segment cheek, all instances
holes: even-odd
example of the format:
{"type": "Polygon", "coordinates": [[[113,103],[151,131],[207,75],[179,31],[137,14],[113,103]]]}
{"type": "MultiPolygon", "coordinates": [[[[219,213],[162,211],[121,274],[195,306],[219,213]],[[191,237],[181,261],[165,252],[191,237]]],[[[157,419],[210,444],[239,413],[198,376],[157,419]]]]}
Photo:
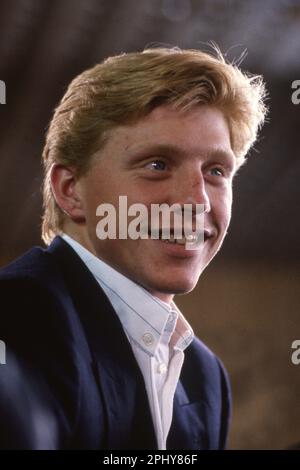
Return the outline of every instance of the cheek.
{"type": "Polygon", "coordinates": [[[95,191],[94,192],[92,188],[91,189],[87,195],[86,199],[85,200],[86,208],[86,212],[88,216],[89,219],[94,219],[96,216],[96,210],[98,206],[101,203],[100,199],[95,191]]]}
{"type": "Polygon", "coordinates": [[[85,188],[85,193],[84,195],[86,208],[90,215],[96,215],[96,208],[101,204],[105,203],[109,203],[116,204],[116,191],[114,185],[103,179],[102,175],[98,176],[95,173],[94,177],[89,180],[87,180],[85,188]]]}
{"type": "Polygon", "coordinates": [[[231,219],[232,209],[232,200],[228,201],[224,209],[224,220],[226,225],[226,229],[227,229],[231,219]]]}
{"type": "Polygon", "coordinates": [[[230,192],[224,195],[220,196],[218,202],[216,206],[216,216],[221,229],[226,230],[227,229],[230,222],[232,209],[232,193],[230,192]]]}

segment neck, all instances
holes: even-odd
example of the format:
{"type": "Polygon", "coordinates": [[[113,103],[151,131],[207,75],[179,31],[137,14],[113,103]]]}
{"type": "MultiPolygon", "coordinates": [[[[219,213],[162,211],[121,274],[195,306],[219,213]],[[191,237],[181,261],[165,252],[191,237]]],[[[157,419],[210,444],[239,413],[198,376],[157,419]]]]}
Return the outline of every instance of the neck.
{"type": "MultiPolygon", "coordinates": [[[[87,232],[83,226],[74,226],[74,224],[67,223],[63,226],[62,230],[65,234],[69,236],[74,240],[81,244],[85,248],[88,250],[98,258],[99,257],[95,249],[87,232]]],[[[151,295],[157,298],[161,301],[169,305],[173,302],[174,294],[152,291],[146,287],[144,288],[149,291],[151,295]]],[[[114,266],[110,266],[118,271],[123,272],[118,267],[114,266]]],[[[107,260],[100,258],[105,262],[110,265],[111,265],[107,260]]],[[[124,275],[129,276],[123,273],[124,275]]]]}
{"type": "Polygon", "coordinates": [[[85,248],[95,255],[96,257],[97,255],[96,251],[89,237],[87,232],[83,226],[74,226],[74,224],[66,223],[63,227],[63,232],[79,243],[85,248]]]}

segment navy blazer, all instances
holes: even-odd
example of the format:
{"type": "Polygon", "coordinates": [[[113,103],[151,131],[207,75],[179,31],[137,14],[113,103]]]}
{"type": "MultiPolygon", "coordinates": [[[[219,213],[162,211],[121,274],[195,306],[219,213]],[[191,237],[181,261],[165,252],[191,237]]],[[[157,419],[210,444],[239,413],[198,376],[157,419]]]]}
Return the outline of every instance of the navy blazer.
{"type": "MultiPolygon", "coordinates": [[[[48,249],[36,247],[4,268],[0,270],[0,294],[1,304],[0,327],[0,339],[5,341],[8,354],[15,358],[0,367],[0,384],[3,373],[18,364],[27,392],[27,404],[22,407],[22,418],[14,413],[9,423],[3,421],[0,408],[0,429],[10,427],[9,442],[0,438],[0,447],[22,448],[93,449],[157,449],[157,445],[143,378],[119,319],[108,299],[91,273],[73,249],[60,237],[56,237],[48,249]],[[37,444],[36,439],[42,421],[33,419],[43,408],[42,428],[47,429],[45,440],[37,444]],[[47,426],[49,415],[55,423],[51,436],[47,426]],[[37,402],[40,410],[35,409],[37,402]]],[[[219,360],[199,339],[195,338],[185,352],[185,358],[174,400],[173,420],[167,442],[167,449],[223,449],[225,445],[230,414],[230,392],[226,373],[219,360]]],[[[0,407],[14,408],[14,401],[23,399],[20,390],[20,380],[10,381],[10,400],[1,398],[0,388],[0,407]]]]}

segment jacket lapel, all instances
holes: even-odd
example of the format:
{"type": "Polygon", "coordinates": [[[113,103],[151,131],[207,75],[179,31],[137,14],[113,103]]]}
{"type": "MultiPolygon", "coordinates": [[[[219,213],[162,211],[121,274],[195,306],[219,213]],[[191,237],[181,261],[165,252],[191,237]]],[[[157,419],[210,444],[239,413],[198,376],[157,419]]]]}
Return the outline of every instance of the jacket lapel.
{"type": "Polygon", "coordinates": [[[171,450],[178,449],[207,449],[208,444],[205,426],[205,418],[206,407],[203,402],[189,402],[187,395],[181,382],[179,382],[176,391],[174,399],[173,418],[171,427],[167,441],[167,448],[171,450]]]}
{"type": "Polygon", "coordinates": [[[153,425],[143,378],[119,319],[105,294],[92,274],[71,247],[61,237],[56,237],[47,251],[53,255],[59,264],[69,291],[83,327],[89,344],[93,361],[93,368],[105,409],[107,423],[106,444],[108,449],[153,449],[157,448],[153,425]]]}
{"type": "Polygon", "coordinates": [[[185,359],[183,365],[179,382],[176,391],[174,399],[173,419],[167,442],[168,449],[195,449],[200,450],[213,448],[217,448],[214,441],[215,428],[213,434],[210,430],[214,422],[214,409],[207,399],[207,396],[204,390],[205,381],[203,379],[199,365],[194,363],[193,356],[195,345],[193,341],[185,352],[185,359]],[[197,367],[198,372],[194,373],[197,367]]]}

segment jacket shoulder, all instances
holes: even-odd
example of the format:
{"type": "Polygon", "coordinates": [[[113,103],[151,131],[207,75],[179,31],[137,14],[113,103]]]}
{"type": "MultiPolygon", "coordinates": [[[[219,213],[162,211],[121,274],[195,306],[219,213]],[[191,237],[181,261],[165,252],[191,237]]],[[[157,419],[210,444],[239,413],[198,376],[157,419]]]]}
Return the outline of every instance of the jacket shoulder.
{"type": "MultiPolygon", "coordinates": [[[[49,389],[57,401],[60,410],[66,418],[63,434],[69,434],[68,429],[74,428],[77,417],[79,404],[80,360],[78,346],[81,346],[80,339],[82,335],[74,306],[66,288],[61,274],[47,251],[40,248],[34,248],[0,270],[0,294],[2,307],[0,317],[0,338],[5,342],[8,357],[13,357],[16,362],[21,361],[23,370],[29,370],[42,380],[49,389]]],[[[9,369],[12,365],[8,361],[5,367],[9,369]]]]}
{"type": "MultiPolygon", "coordinates": [[[[57,311],[57,294],[63,291],[63,280],[58,270],[55,266],[46,250],[39,248],[34,248],[29,251],[6,266],[0,269],[0,293],[3,307],[1,313],[0,320],[1,332],[10,325],[16,330],[18,325],[23,327],[23,333],[34,334],[43,322],[55,321],[55,311],[57,311]]],[[[64,315],[59,318],[62,324],[64,321],[64,315]]]]}
{"type": "Polygon", "coordinates": [[[0,278],[3,278],[11,276],[17,275],[18,272],[25,272],[34,268],[36,261],[41,261],[44,257],[46,250],[39,246],[35,246],[6,265],[0,268],[0,278]]]}

